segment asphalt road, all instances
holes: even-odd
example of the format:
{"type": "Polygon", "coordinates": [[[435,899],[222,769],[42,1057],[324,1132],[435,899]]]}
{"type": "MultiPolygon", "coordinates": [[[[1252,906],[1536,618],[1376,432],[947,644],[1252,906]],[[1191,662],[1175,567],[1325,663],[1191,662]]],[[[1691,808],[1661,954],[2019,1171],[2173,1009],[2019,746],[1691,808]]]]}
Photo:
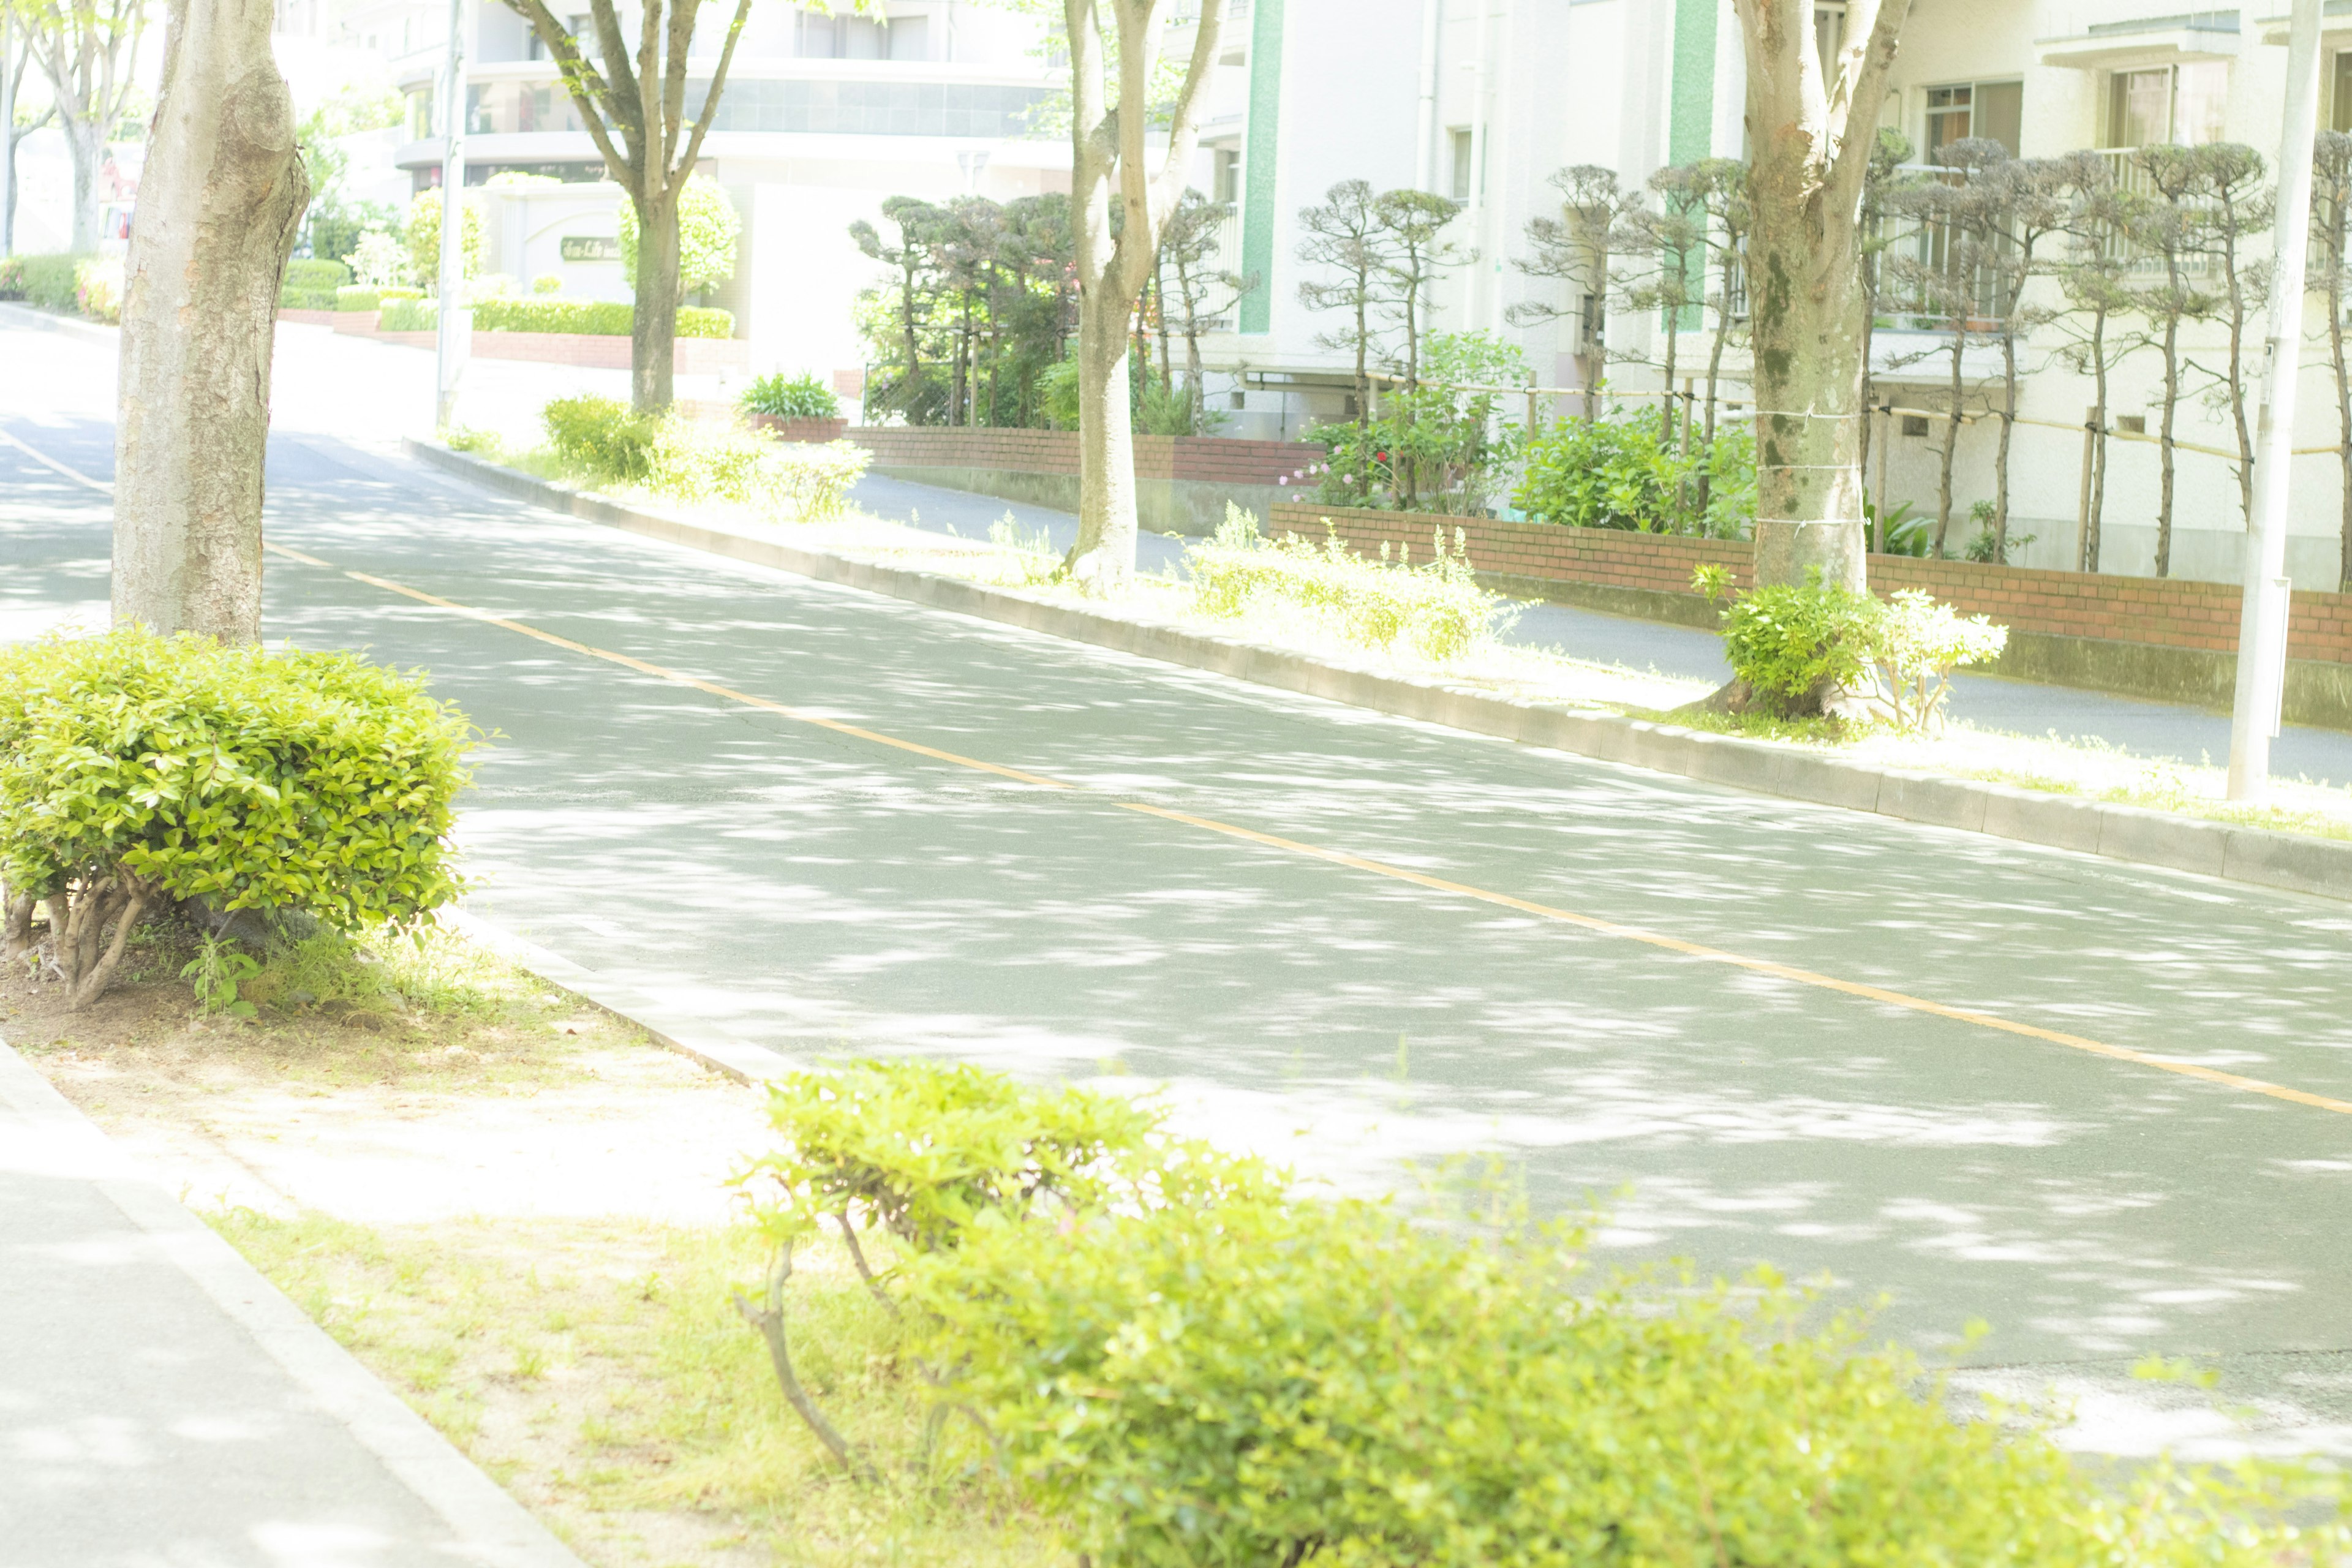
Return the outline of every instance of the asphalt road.
{"type": "MultiPolygon", "coordinates": [[[[701,1024],[798,1055],[927,1051],[1045,1075],[1165,1085],[1193,1125],[1348,1184],[1394,1184],[1402,1161],[1499,1152],[1546,1210],[1603,1205],[1602,1250],[1624,1260],[1682,1256],[1714,1272],[1769,1260],[1851,1302],[1885,1294],[1885,1325],[1931,1348],[1980,1317],[1994,1327],[1968,1360],[2079,1378],[2104,1401],[2136,1398],[2121,1371],[2147,1352],[2209,1356],[2296,1442],[2352,1442],[2352,1117],[1823,985],[1839,981],[2352,1100],[2351,908],[1702,785],[1422,726],[707,558],[487,496],[312,426],[273,444],[269,537],[329,563],[270,563],[267,634],[421,667],[496,738],[462,823],[486,915],[701,1024]],[[353,570],[888,737],[1053,781],[1027,784],[683,688],[352,580],[353,570]],[[1321,858],[1233,827],[1710,949],[1701,956],[1321,858]]],[[[103,611],[108,514],[104,498],[0,445],[0,636],[103,611]]],[[[0,390],[0,428],[101,479],[109,463],[101,376],[74,351],[6,333],[0,353],[47,355],[42,383],[0,390]]],[[[2126,1448],[2167,1428],[2134,1404],[2114,1441],[2126,1448]]]]}

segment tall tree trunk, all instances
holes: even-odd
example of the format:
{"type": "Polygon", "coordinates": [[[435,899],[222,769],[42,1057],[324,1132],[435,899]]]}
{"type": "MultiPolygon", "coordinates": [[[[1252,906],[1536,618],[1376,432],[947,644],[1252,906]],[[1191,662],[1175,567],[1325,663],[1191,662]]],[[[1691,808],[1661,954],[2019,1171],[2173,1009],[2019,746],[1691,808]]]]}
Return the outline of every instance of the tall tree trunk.
{"type": "Polygon", "coordinates": [[[1758,458],[1755,572],[1759,584],[1801,583],[1817,568],[1825,583],[1860,589],[1867,582],[1860,464],[1863,373],[1862,200],[1879,107],[1910,0],[1856,0],[1847,9],[1847,39],[1825,84],[1811,0],[1734,0],[1743,28],[1748,67],[1747,120],[1751,143],[1748,264],[1758,458]]]}
{"type": "Polygon", "coordinates": [[[1962,427],[1961,408],[1964,394],[1964,352],[1967,335],[1965,320],[1954,321],[1954,339],[1950,351],[1951,375],[1949,384],[1946,437],[1939,458],[1939,489],[1937,521],[1933,550],[1937,560],[1948,557],[1948,536],[1953,504],[1953,479],[1958,437],[1962,427]]]}
{"type": "Polygon", "coordinates": [[[65,125],[72,169],[73,195],[70,247],[75,254],[95,253],[100,244],[100,213],[98,186],[104,156],[104,126],[94,120],[71,119],[65,125]]]}
{"type": "Polygon", "coordinates": [[[298,150],[293,100],[271,57],[271,0],[173,0],[162,84],[144,170],[140,213],[126,261],[117,435],[113,615],[116,622],[246,642],[259,637],[263,482],[275,315],[286,262],[312,191],[298,150]]]}
{"type": "MultiPolygon", "coordinates": [[[[1139,529],[1129,382],[1132,349],[1125,311],[1085,308],[1083,300],[1078,340],[1080,397],[1080,536],[1082,547],[1089,542],[1102,563],[1128,563],[1126,573],[1098,572],[1092,592],[1111,593],[1131,573],[1139,529]]],[[[1083,550],[1073,571],[1086,570],[1083,550]]]]}
{"type": "Polygon", "coordinates": [[[680,271],[678,203],[681,182],[672,182],[654,199],[633,196],[638,222],[637,271],[631,337],[632,407],[645,416],[667,413],[674,400],[674,363],[680,271]]]}
{"type": "Polygon", "coordinates": [[[2010,507],[2010,462],[2018,393],[2017,340],[2014,329],[2002,331],[2005,400],[2000,412],[2000,427],[1996,458],[1996,488],[1994,530],[1994,563],[2005,565],[2010,507]]]}
{"type": "Polygon", "coordinates": [[[2155,576],[2168,578],[2169,571],[2175,491],[2175,417],[2179,392],[2179,376],[2178,349],[2179,315],[2177,310],[2168,317],[2162,344],[2165,371],[2159,447],[2160,457],[2158,534],[2155,560],[2155,576]]]}
{"type": "Polygon", "coordinates": [[[2094,315],[2091,341],[2091,356],[2095,376],[2095,397],[2092,490],[2080,564],[2081,570],[2094,574],[2100,570],[2105,482],[2109,445],[2108,365],[2104,354],[2104,339],[2108,316],[2104,305],[2094,315]]]}
{"type": "Polygon", "coordinates": [[[2352,592],[2352,367],[2347,367],[2346,335],[2344,329],[2344,261],[2339,255],[2331,268],[2328,287],[2330,354],[2339,408],[2339,462],[2342,484],[2342,510],[2339,560],[2339,585],[2352,592]]]}

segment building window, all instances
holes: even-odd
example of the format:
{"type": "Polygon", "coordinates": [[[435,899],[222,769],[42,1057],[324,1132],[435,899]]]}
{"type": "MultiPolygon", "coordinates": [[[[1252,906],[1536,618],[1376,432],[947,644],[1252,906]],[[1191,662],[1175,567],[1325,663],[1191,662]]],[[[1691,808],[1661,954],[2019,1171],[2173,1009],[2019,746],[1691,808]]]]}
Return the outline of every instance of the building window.
{"type": "Polygon", "coordinates": [[[430,88],[415,89],[407,93],[407,133],[411,140],[425,140],[434,135],[433,93],[430,88]]]}
{"type": "Polygon", "coordinates": [[[1450,131],[1451,171],[1449,195],[1454,201],[1466,205],[1474,200],[1475,138],[1473,130],[1466,128],[1457,128],[1450,131]]]}
{"type": "Polygon", "coordinates": [[[1222,148],[1213,150],[1213,199],[1215,203],[1230,206],[1237,204],[1240,195],[1241,153],[1237,149],[1222,148]]]}
{"type": "Polygon", "coordinates": [[[928,17],[914,16],[892,20],[887,26],[887,38],[889,59],[904,61],[920,61],[929,58],[928,17]]]}
{"type": "Polygon", "coordinates": [[[2352,132],[2352,50],[2336,54],[2333,65],[2330,122],[2333,129],[2340,132],[2352,132]]]}
{"type": "Polygon", "coordinates": [[[1928,89],[1922,149],[1924,158],[1932,163],[1941,148],[1962,139],[1981,138],[1999,142],[2013,158],[2021,154],[2022,83],[2019,82],[1977,82],[1928,89]]]}
{"type": "Polygon", "coordinates": [[[2218,142],[2223,138],[2228,87],[2227,61],[2201,61],[2113,73],[2109,91],[2107,144],[2111,148],[2130,148],[2168,143],[2189,145],[2218,142]]]}
{"type": "Polygon", "coordinates": [[[1816,4],[1813,14],[1817,54],[1826,81],[1833,72],[1836,59],[1844,41],[1847,6],[1843,0],[1832,0],[1832,3],[1816,4]]]}

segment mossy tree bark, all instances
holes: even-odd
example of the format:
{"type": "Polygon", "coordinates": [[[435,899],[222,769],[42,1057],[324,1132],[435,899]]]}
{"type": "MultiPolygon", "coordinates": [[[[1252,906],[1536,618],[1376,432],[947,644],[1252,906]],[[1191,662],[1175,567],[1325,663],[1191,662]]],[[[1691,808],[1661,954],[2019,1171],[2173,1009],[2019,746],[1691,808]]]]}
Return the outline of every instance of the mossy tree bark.
{"type": "Polygon", "coordinates": [[[1129,387],[1130,320],[1154,266],[1161,233],[1182,192],[1226,11],[1225,0],[1202,0],[1192,57],[1167,128],[1167,143],[1156,168],[1150,163],[1153,79],[1171,0],[1063,0],[1072,80],[1074,166],[1071,204],[1079,303],[1080,530],[1065,566],[1070,579],[1087,595],[1105,597],[1123,591],[1135,573],[1138,525],[1129,387]],[[1106,30],[1116,44],[1117,59],[1106,60],[1106,30]],[[1114,198],[1123,219],[1115,233],[1110,218],[1114,198]],[[1117,93],[1111,95],[1109,72],[1115,68],[1117,93]]]}
{"type": "Polygon", "coordinates": [[[115,622],[247,643],[259,637],[263,486],[275,317],[286,262],[312,192],[298,147],[293,101],[270,52],[270,0],[177,0],[171,5],[166,55],[125,270],[117,436],[112,610],[115,622]]]}
{"type": "Polygon", "coordinates": [[[1751,143],[1749,280],[1758,457],[1757,580],[1764,584],[1801,582],[1817,567],[1824,582],[1860,589],[1867,577],[1862,486],[1864,310],[1862,203],[1885,88],[1911,0],[1857,0],[1846,9],[1845,41],[1826,68],[1818,51],[1814,0],[1735,0],[1744,36],[1748,78],[1747,117],[1751,143]]]}
{"type": "Polygon", "coordinates": [[[616,0],[591,0],[587,30],[594,38],[595,59],[584,54],[572,29],[541,0],[505,0],[509,8],[524,17],[558,69],[588,133],[605,160],[607,175],[624,187],[638,219],[635,305],[632,332],[632,402],[637,414],[663,414],[673,401],[679,261],[679,193],[698,161],[700,146],[717,113],[752,0],[738,0],[715,62],[691,49],[702,0],[647,0],[636,8],[637,34],[634,54],[616,0]],[[697,100],[689,103],[689,77],[707,73],[709,85],[697,100]]]}

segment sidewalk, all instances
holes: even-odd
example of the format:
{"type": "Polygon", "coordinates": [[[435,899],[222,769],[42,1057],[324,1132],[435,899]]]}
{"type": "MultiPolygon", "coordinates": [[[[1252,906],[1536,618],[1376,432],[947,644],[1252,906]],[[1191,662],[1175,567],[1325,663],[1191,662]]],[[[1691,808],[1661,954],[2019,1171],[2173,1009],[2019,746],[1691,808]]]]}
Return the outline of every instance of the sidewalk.
{"type": "MultiPolygon", "coordinates": [[[[2195,763],[2226,762],[2230,742],[2228,715],[2189,707],[1994,677],[1962,675],[1955,679],[1950,711],[1980,728],[2039,737],[2053,731],[2065,740],[2095,738],[2138,755],[2195,763]]],[[[1522,602],[1522,614],[1506,640],[1525,646],[1557,648],[1574,658],[1717,683],[1730,679],[1718,637],[1706,630],[1615,616],[1559,604],[1522,602]]],[[[1026,530],[1043,529],[1060,550],[1076,540],[1076,520],[1072,514],[978,494],[869,476],[853,492],[857,505],[878,517],[984,539],[991,522],[1009,513],[1026,530]]],[[[2273,769],[2282,776],[2352,783],[2352,733],[2288,725],[2273,748],[2273,769]]],[[[1139,566],[1149,574],[1181,561],[1185,541],[1147,532],[1139,541],[1139,566]]]]}
{"type": "Polygon", "coordinates": [[[0,1563],[8,1568],[581,1568],[578,1559],[253,1270],[231,1247],[143,1175],[30,1067],[0,1043],[0,1563]]]}

